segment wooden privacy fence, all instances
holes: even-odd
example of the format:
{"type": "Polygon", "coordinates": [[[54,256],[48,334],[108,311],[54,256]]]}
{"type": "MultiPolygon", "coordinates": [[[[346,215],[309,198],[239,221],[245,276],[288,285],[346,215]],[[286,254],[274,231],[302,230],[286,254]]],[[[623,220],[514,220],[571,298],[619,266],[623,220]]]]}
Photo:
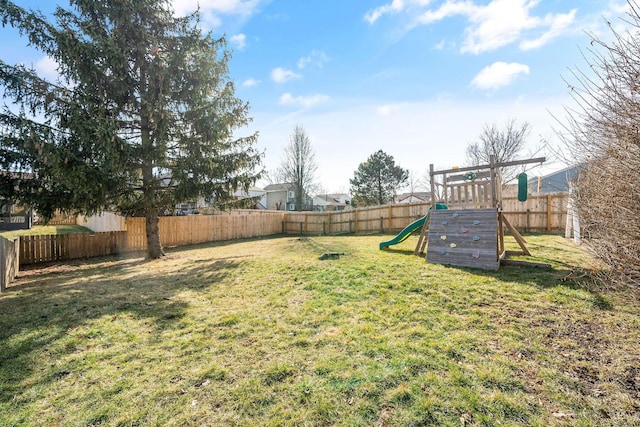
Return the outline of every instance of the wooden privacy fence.
{"type": "Polygon", "coordinates": [[[566,192],[529,196],[525,202],[518,201],[517,197],[503,197],[502,202],[503,213],[511,224],[520,232],[551,232],[562,233],[565,229],[569,198],[566,192]]]}
{"type": "Polygon", "coordinates": [[[356,233],[371,233],[393,231],[402,229],[411,222],[425,215],[430,204],[424,203],[420,204],[397,204],[335,212],[287,212],[283,224],[282,234],[333,234],[356,233]]]}
{"type": "MultiPolygon", "coordinates": [[[[159,223],[160,241],[164,247],[181,246],[211,242],[232,240],[273,235],[281,233],[284,212],[275,211],[239,210],[227,213],[212,215],[193,215],[174,217],[161,217],[159,223]]],[[[126,250],[146,250],[146,233],[145,218],[126,218],[126,239],[125,246],[126,250]]]]}
{"type": "Polygon", "coordinates": [[[64,214],[58,212],[46,223],[49,225],[73,225],[77,224],[77,217],[73,215],[69,214],[64,214]]]}
{"type": "Polygon", "coordinates": [[[106,232],[91,234],[85,233],[71,234],[20,236],[19,253],[20,266],[38,263],[51,262],[116,254],[125,249],[124,245],[126,232],[121,231],[117,232],[106,232]]]}
{"type": "Polygon", "coordinates": [[[18,245],[18,240],[12,241],[0,236],[0,292],[3,292],[8,284],[16,277],[19,268],[18,245]]]}
{"type": "MultiPolygon", "coordinates": [[[[398,204],[336,212],[287,212],[282,227],[283,234],[303,235],[326,234],[395,232],[402,229],[411,222],[425,215],[430,205],[428,202],[418,204],[398,204]]],[[[503,197],[503,213],[514,227],[521,232],[563,232],[565,226],[568,197],[566,193],[530,196],[526,202],[519,202],[516,196],[510,197],[503,197]]],[[[464,208],[452,203],[449,209],[464,208]]]]}
{"type": "MultiPolygon", "coordinates": [[[[73,234],[25,236],[20,237],[19,252],[20,265],[24,265],[109,255],[130,251],[147,249],[145,218],[133,217],[125,219],[126,231],[73,234]]],[[[231,240],[280,234],[284,212],[268,212],[247,210],[217,215],[193,215],[181,217],[160,217],[159,232],[162,245],[166,247],[183,246],[209,242],[231,240]]]]}

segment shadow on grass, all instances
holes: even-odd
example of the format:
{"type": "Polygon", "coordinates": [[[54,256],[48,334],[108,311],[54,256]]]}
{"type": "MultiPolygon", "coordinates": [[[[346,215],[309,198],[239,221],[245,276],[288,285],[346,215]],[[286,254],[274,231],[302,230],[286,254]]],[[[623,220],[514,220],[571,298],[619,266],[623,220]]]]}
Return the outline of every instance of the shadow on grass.
{"type": "Polygon", "coordinates": [[[39,356],[44,353],[54,353],[63,356],[74,352],[75,348],[67,348],[61,343],[72,340],[73,331],[103,317],[111,321],[126,315],[141,319],[159,331],[175,327],[184,316],[189,304],[175,297],[178,293],[188,290],[201,291],[220,282],[240,264],[235,259],[209,259],[189,260],[182,257],[180,269],[170,270],[171,259],[182,256],[171,251],[168,257],[169,264],[163,260],[147,261],[142,258],[129,255],[124,259],[109,257],[81,261],[39,269],[31,269],[22,272],[19,280],[0,297],[0,383],[4,383],[0,391],[0,402],[8,402],[21,393],[25,386],[22,382],[37,374],[40,381],[55,381],[68,374],[68,366],[48,371],[39,365],[39,356]]]}
{"type": "MultiPolygon", "coordinates": [[[[407,255],[415,256],[414,250],[393,249],[392,249],[387,248],[383,251],[395,254],[404,255],[406,256],[407,255]]],[[[424,255],[422,255],[421,258],[424,258],[424,255]]]]}
{"type": "Polygon", "coordinates": [[[256,237],[240,238],[231,240],[227,240],[211,242],[206,242],[189,245],[179,246],[165,246],[164,249],[168,249],[171,253],[186,252],[200,248],[207,248],[220,247],[233,246],[243,243],[267,241],[267,242],[271,240],[276,241],[283,238],[298,237],[280,234],[275,235],[260,236],[256,237]]]}
{"type": "Polygon", "coordinates": [[[534,286],[540,289],[550,289],[560,287],[575,291],[579,290],[589,293],[591,297],[591,303],[594,309],[608,311],[615,309],[610,301],[603,295],[603,291],[596,285],[594,279],[589,272],[584,272],[580,278],[575,278],[576,267],[571,264],[538,258],[533,262],[539,263],[552,261],[554,265],[550,268],[542,268],[534,266],[526,266],[502,265],[498,271],[489,271],[475,268],[451,266],[447,265],[446,267],[501,281],[518,283],[528,286],[534,286]]]}

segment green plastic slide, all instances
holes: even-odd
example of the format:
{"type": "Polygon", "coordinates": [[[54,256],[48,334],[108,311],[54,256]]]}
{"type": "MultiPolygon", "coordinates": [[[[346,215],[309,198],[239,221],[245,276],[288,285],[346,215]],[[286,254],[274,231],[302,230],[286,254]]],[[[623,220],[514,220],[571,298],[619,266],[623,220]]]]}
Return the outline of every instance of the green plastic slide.
{"type": "Polygon", "coordinates": [[[396,236],[392,239],[388,241],[381,242],[379,245],[379,249],[381,250],[389,246],[401,243],[409,237],[414,232],[422,227],[428,217],[428,212],[427,215],[413,222],[406,227],[396,236]]]}
{"type": "MultiPolygon", "coordinates": [[[[430,206],[429,210],[425,216],[421,218],[414,221],[407,226],[397,235],[392,239],[388,241],[382,242],[379,245],[379,249],[382,250],[392,245],[395,245],[400,243],[407,239],[409,236],[419,229],[425,224],[429,216],[430,206]]],[[[443,204],[436,204],[436,209],[447,209],[447,206],[443,204]]]]}

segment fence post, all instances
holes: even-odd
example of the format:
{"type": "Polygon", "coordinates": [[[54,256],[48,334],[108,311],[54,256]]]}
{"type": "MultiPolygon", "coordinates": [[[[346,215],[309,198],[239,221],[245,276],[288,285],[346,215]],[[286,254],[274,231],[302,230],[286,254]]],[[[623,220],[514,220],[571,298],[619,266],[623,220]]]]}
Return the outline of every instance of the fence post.
{"type": "Polygon", "coordinates": [[[547,195],[547,232],[550,232],[552,228],[552,197],[549,193],[549,195],[547,195]]]}
{"type": "Polygon", "coordinates": [[[352,219],[349,219],[349,233],[350,233],[354,232],[352,230],[352,219]]]}
{"type": "Polygon", "coordinates": [[[325,235],[326,235],[326,221],[323,221],[323,229],[322,234],[325,235]]]}
{"type": "Polygon", "coordinates": [[[354,233],[356,233],[357,235],[358,229],[358,209],[356,209],[355,212],[355,221],[354,219],[355,225],[354,229],[355,227],[354,233]]]}
{"type": "Polygon", "coordinates": [[[286,222],[284,219],[282,222],[282,232],[283,236],[285,234],[286,226],[286,222]]]}
{"type": "Polygon", "coordinates": [[[383,219],[384,220],[382,216],[380,216],[380,232],[383,233],[384,233],[383,223],[383,219]]]}
{"type": "MultiPolygon", "coordinates": [[[[5,254],[5,240],[8,242],[4,237],[0,237],[0,293],[5,291],[8,280],[7,276],[5,272],[7,268],[7,258],[5,254]]],[[[8,250],[8,244],[6,248],[8,250]]]]}
{"type": "Polygon", "coordinates": [[[0,294],[6,290],[6,286],[14,280],[19,270],[19,238],[12,241],[0,236],[0,294]]]}
{"type": "Polygon", "coordinates": [[[301,222],[299,223],[300,231],[300,236],[303,236],[303,222],[301,222]]]}

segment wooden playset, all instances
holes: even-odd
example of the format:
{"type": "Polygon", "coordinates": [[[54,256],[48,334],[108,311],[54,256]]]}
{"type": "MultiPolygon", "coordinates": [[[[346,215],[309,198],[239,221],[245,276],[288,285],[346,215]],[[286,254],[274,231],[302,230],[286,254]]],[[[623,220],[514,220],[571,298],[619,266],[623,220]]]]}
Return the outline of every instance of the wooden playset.
{"type": "Polygon", "coordinates": [[[506,259],[510,255],[530,255],[524,239],[505,217],[502,212],[500,168],[527,164],[544,162],[545,158],[497,163],[492,156],[488,165],[459,168],[437,171],[430,164],[430,176],[432,192],[432,208],[429,218],[429,224],[423,228],[415,249],[416,255],[423,255],[427,246],[426,261],[436,263],[493,270],[497,270],[501,263],[517,263],[506,259]],[[506,251],[504,243],[505,227],[520,246],[521,251],[506,251]],[[436,202],[447,204],[447,209],[435,210],[436,202]]]}

